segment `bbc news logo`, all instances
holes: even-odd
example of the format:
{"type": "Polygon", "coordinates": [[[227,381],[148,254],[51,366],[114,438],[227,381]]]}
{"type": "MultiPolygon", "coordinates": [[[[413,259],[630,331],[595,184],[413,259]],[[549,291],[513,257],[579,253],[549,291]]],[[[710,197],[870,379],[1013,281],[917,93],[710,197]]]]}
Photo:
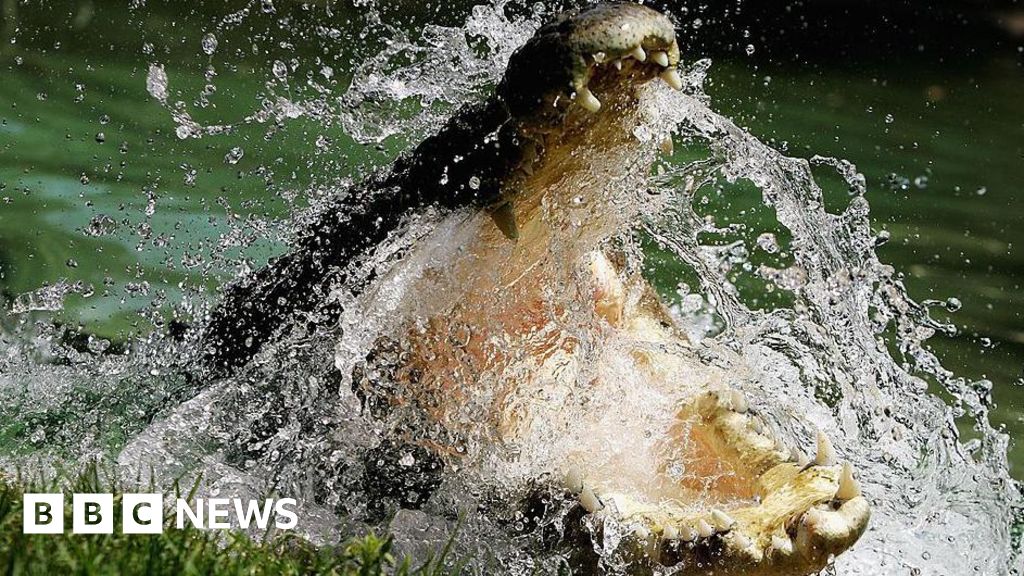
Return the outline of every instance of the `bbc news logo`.
{"type": "MultiPolygon", "coordinates": [[[[297,526],[296,501],[292,498],[259,500],[251,500],[220,498],[197,499],[192,503],[179,497],[174,503],[174,525],[178,530],[190,526],[201,529],[257,528],[265,531],[272,523],[278,530],[293,530],[297,526]]],[[[160,534],[164,529],[164,495],[157,493],[126,493],[121,496],[120,529],[124,534],[160,534]]],[[[73,494],[71,502],[72,534],[112,534],[114,530],[116,512],[113,494],[73,494]]],[[[64,495],[60,493],[25,493],[23,499],[23,534],[61,534],[65,532],[64,495]]]]}

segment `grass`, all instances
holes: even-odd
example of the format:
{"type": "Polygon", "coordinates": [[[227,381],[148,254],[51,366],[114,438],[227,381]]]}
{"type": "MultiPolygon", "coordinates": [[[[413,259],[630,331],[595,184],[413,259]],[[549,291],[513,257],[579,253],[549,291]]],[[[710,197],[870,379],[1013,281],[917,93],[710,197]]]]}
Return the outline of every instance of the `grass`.
{"type": "MultiPolygon", "coordinates": [[[[272,575],[323,574],[345,576],[430,576],[455,575],[463,572],[462,565],[448,561],[450,545],[421,565],[415,565],[407,558],[400,559],[393,553],[393,539],[370,533],[339,545],[319,547],[291,533],[268,534],[263,540],[257,540],[238,530],[216,531],[174,527],[173,511],[166,515],[164,533],[151,535],[121,534],[117,522],[113,534],[93,535],[71,534],[70,505],[65,505],[65,535],[22,534],[22,495],[26,492],[64,492],[70,504],[70,493],[115,493],[116,518],[120,516],[120,497],[112,482],[105,485],[95,467],[91,467],[68,482],[0,478],[0,573],[11,575],[42,575],[65,574],[96,575],[272,575]]],[[[180,487],[174,486],[173,493],[181,495],[180,487]]],[[[185,497],[190,499],[195,491],[194,487],[185,497]]]]}

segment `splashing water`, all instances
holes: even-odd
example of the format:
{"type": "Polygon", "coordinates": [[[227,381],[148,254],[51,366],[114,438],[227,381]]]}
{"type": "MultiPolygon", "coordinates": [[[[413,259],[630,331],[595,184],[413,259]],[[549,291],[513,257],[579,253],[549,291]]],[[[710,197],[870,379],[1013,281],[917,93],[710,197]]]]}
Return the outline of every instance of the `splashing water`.
{"type": "MultiPolygon", "coordinates": [[[[702,86],[711,62],[699,61],[687,66],[682,93],[650,85],[642,122],[633,132],[640,143],[652,143],[669,133],[690,159],[659,163],[646,197],[621,191],[639,218],[617,234],[633,270],[649,270],[652,250],[670,255],[671,266],[652,275],[692,279],[673,310],[701,352],[729,351],[743,362],[727,366],[769,423],[794,445],[811,446],[815,428],[826,431],[858,470],[873,511],[871,527],[862,540],[835,565],[837,574],[1007,574],[1021,569],[1019,521],[1022,499],[1006,463],[1007,438],[989,426],[987,386],[961,378],[943,368],[924,344],[936,331],[948,331],[907,295],[897,271],[878,260],[863,176],[847,161],[815,156],[809,160],[787,157],[716,113],[702,86]],[[717,228],[713,206],[753,192],[752,184],[777,226],[750,239],[734,227],[717,228]],[[830,193],[815,182],[817,171],[834,171],[849,187],[840,211],[829,212],[830,193]],[[776,293],[771,306],[753,304],[749,292],[776,293]],[[967,422],[973,439],[960,441],[967,422]]],[[[208,383],[192,375],[199,352],[195,341],[158,331],[123,347],[91,338],[84,347],[73,344],[42,313],[60,308],[64,295],[84,291],[65,283],[19,297],[3,325],[5,352],[0,362],[0,409],[15,447],[4,463],[8,467],[112,458],[132,471],[153,469],[161,480],[202,473],[207,492],[257,496],[273,489],[301,502],[302,530],[317,543],[384,523],[413,554],[430,542],[443,542],[461,512],[459,551],[479,557],[496,556],[513,571],[528,573],[538,560],[533,541],[516,536],[483,485],[510,457],[478,451],[461,470],[444,472],[437,489],[417,511],[395,510],[395,502],[419,498],[413,479],[406,494],[383,493],[366,480],[380,467],[393,421],[373,417],[352,387],[380,336],[396,333],[424,269],[466,241],[473,216],[430,213],[400,230],[357,266],[356,278],[379,278],[358,297],[342,286],[333,297],[346,304],[340,329],[293,330],[235,377],[208,383]],[[329,368],[342,367],[340,381],[329,368]]],[[[463,28],[429,26],[415,42],[396,33],[384,53],[358,66],[346,94],[337,99],[319,91],[305,100],[285,90],[293,67],[279,61],[266,64],[271,90],[260,108],[240,119],[202,126],[181,103],[167,104],[174,80],[158,62],[150,66],[145,88],[171,112],[180,139],[218,135],[246,123],[288,122],[304,116],[343,130],[359,142],[378,143],[396,134],[414,140],[434,130],[452,108],[481,98],[499,78],[512,51],[529,37],[546,15],[541,8],[524,17],[509,17],[502,4],[476,7],[463,28]]],[[[200,295],[179,304],[188,317],[202,317],[208,300],[200,295]]],[[[393,456],[399,467],[412,468],[425,455],[411,451],[393,456]]],[[[551,438],[572,436],[552,421],[544,432],[551,438]]],[[[207,56],[218,50],[212,33],[200,45],[207,56]]],[[[240,148],[224,159],[233,164],[243,156],[240,148]]],[[[237,229],[224,242],[245,242],[237,229]]],[[[522,473],[532,468],[514,458],[522,473]]],[[[560,455],[555,446],[544,458],[560,455]]]]}

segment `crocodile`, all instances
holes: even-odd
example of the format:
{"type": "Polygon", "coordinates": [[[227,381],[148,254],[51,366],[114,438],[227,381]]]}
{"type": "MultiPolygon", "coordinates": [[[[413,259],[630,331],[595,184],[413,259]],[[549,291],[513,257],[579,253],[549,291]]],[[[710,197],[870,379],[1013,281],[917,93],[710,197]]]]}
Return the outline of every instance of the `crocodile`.
{"type": "Polygon", "coordinates": [[[643,191],[661,143],[637,138],[634,128],[643,123],[645,104],[656,90],[682,89],[679,46],[673,21],[655,10],[633,3],[606,3],[556,16],[512,55],[503,77],[488,100],[461,109],[440,129],[382,171],[354,187],[315,218],[291,252],[228,288],[206,327],[207,363],[214,374],[229,374],[248,363],[277,332],[297,323],[337,324],[342,305],[323,306],[333,288],[343,284],[355,292],[404,272],[413,279],[407,300],[394,312],[399,328],[377,348],[378,367],[361,369],[352,382],[366,399],[413,410],[442,435],[420,445],[447,463],[458,463],[470,441],[517,452],[519,466],[492,472],[504,482],[545,482],[569,495],[581,512],[579,523],[625,527],[629,544],[649,560],[688,574],[817,574],[857,541],[867,528],[871,510],[851,465],[840,460],[828,436],[819,432],[813,458],[782,443],[733,382],[738,377],[699,353],[657,294],[611,239],[638,219],[637,202],[623,202],[624,191],[643,191]],[[428,209],[452,215],[395,270],[353,287],[353,263],[428,209]]]}

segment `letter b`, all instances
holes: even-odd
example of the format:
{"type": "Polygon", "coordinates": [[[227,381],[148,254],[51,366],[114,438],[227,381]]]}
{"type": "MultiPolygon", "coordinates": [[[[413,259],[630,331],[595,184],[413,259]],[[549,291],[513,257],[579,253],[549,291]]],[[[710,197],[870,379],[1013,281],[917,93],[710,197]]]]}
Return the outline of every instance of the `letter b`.
{"type": "Polygon", "coordinates": [[[60,534],[64,532],[64,494],[25,493],[23,497],[23,534],[60,534]]]}
{"type": "Polygon", "coordinates": [[[112,494],[73,494],[73,500],[72,517],[73,521],[72,532],[80,534],[109,534],[113,532],[113,517],[114,511],[112,494]]]}

